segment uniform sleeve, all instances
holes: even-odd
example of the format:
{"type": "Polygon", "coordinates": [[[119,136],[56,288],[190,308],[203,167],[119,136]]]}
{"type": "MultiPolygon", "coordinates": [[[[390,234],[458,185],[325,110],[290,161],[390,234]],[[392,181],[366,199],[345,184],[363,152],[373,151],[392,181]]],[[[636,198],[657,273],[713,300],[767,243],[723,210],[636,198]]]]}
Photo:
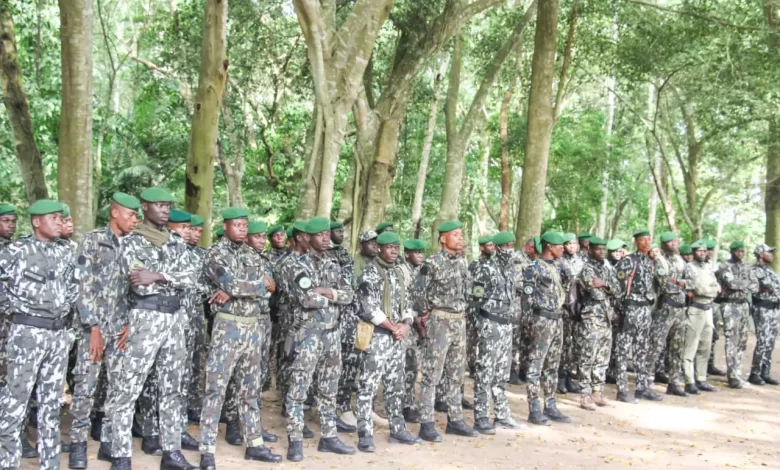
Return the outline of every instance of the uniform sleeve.
{"type": "Polygon", "coordinates": [[[91,327],[98,325],[98,318],[94,308],[99,291],[106,287],[101,285],[100,279],[95,276],[93,272],[94,258],[96,251],[96,242],[93,236],[86,236],[78,248],[76,258],[76,267],[77,277],[79,284],[79,294],[75,303],[75,308],[78,313],[82,325],[91,327]]]}
{"type": "Polygon", "coordinates": [[[534,300],[535,294],[535,282],[536,274],[535,266],[531,265],[524,270],[523,275],[523,285],[521,299],[522,310],[525,312],[529,312],[534,308],[535,304],[534,300]]]}
{"type": "Polygon", "coordinates": [[[661,293],[665,293],[669,292],[669,282],[672,280],[671,275],[671,270],[667,262],[663,260],[661,256],[659,256],[653,261],[654,267],[654,273],[657,285],[659,286],[661,293]]]}
{"type": "Polygon", "coordinates": [[[288,274],[291,277],[286,285],[290,291],[287,295],[292,298],[297,298],[305,309],[318,309],[327,307],[329,303],[328,299],[314,291],[313,279],[311,274],[306,267],[300,262],[295,262],[290,266],[288,274]]]}
{"type": "Polygon", "coordinates": [[[259,297],[266,293],[265,281],[262,271],[256,271],[254,275],[248,276],[245,274],[236,272],[232,269],[219,248],[208,250],[204,269],[210,281],[233,298],[244,298],[259,297]]]}
{"type": "Polygon", "coordinates": [[[183,243],[179,243],[175,252],[176,261],[171,272],[165,272],[161,273],[165,278],[169,285],[175,289],[180,290],[190,289],[194,288],[197,280],[197,267],[188,262],[189,258],[184,251],[186,247],[183,243]]]}
{"type": "Polygon", "coordinates": [[[716,273],[716,278],[723,288],[735,291],[748,291],[748,282],[742,279],[738,274],[733,272],[726,263],[722,263],[719,267],[716,273]]]}
{"type": "Polygon", "coordinates": [[[348,305],[352,303],[355,294],[352,285],[352,278],[351,274],[348,274],[346,269],[339,267],[338,285],[338,289],[331,289],[334,296],[333,302],[340,305],[348,305]]]}
{"type": "Polygon", "coordinates": [[[18,259],[14,254],[18,251],[15,246],[9,245],[6,249],[0,250],[0,315],[9,313],[10,309],[10,292],[13,275],[13,271],[18,259]]]}
{"type": "Polygon", "coordinates": [[[469,270],[469,274],[472,280],[471,283],[472,287],[470,292],[468,292],[470,299],[470,305],[477,310],[483,308],[486,300],[485,296],[486,292],[491,292],[492,286],[490,269],[487,269],[486,263],[478,263],[474,262],[469,270]]]}
{"type": "Polygon", "coordinates": [[[377,325],[382,323],[388,318],[381,308],[381,279],[378,279],[378,275],[374,276],[375,271],[370,267],[364,270],[358,277],[357,281],[358,287],[359,304],[358,315],[361,320],[377,325]]]}
{"type": "Polygon", "coordinates": [[[616,272],[618,281],[620,285],[620,291],[625,293],[627,289],[628,280],[630,277],[633,270],[633,261],[629,256],[620,260],[616,266],[616,272]]]}

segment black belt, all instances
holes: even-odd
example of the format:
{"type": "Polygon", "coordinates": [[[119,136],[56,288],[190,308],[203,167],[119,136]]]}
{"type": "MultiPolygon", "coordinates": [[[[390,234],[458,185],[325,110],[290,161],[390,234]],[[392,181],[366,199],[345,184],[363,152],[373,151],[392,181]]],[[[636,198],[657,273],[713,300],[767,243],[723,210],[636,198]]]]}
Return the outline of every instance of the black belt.
{"type": "Polygon", "coordinates": [[[181,299],[177,296],[151,295],[142,297],[138,296],[132,296],[128,299],[130,307],[133,309],[141,309],[157,311],[164,313],[175,313],[181,308],[181,299]]]}
{"type": "Polygon", "coordinates": [[[533,309],[533,314],[535,315],[554,320],[562,318],[562,313],[541,309],[533,309]]]}
{"type": "Polygon", "coordinates": [[[506,325],[511,323],[511,320],[508,318],[503,316],[492,314],[482,309],[479,310],[479,315],[484,318],[495,322],[502,325],[506,325]]]}
{"type": "Polygon", "coordinates": [[[13,324],[29,326],[44,329],[55,331],[62,330],[66,328],[70,320],[66,318],[57,318],[57,319],[32,316],[20,314],[15,314],[10,318],[13,324]]]}
{"type": "Polygon", "coordinates": [[[676,308],[680,308],[685,307],[685,302],[677,302],[671,298],[666,296],[662,296],[661,300],[662,302],[663,303],[676,308]]]}
{"type": "Polygon", "coordinates": [[[747,303],[747,299],[735,299],[721,298],[720,297],[719,302],[720,303],[740,304],[747,303]]]}
{"type": "Polygon", "coordinates": [[[761,299],[754,298],[753,301],[753,306],[758,307],[769,309],[776,309],[780,306],[780,302],[776,301],[761,300],[761,299]]]}
{"type": "Polygon", "coordinates": [[[627,300],[624,300],[624,305],[627,306],[635,306],[639,307],[646,306],[651,306],[654,302],[649,300],[639,301],[629,299],[625,299],[627,300]]]}
{"type": "Polygon", "coordinates": [[[711,304],[703,304],[694,302],[690,302],[690,306],[701,310],[709,310],[714,306],[711,304]]]}

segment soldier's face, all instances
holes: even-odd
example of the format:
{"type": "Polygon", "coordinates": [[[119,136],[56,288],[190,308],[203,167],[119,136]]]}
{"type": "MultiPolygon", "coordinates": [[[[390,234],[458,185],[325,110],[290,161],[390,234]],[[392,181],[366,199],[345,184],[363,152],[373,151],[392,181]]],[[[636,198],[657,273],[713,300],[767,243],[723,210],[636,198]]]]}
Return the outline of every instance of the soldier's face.
{"type": "Polygon", "coordinates": [[[651,259],[655,260],[658,254],[658,250],[656,249],[651,249],[648,253],[648,257],[651,259]]]}
{"type": "Polygon", "coordinates": [[[555,260],[563,256],[564,250],[564,249],[563,245],[549,245],[549,250],[555,260]]]}
{"type": "Polygon", "coordinates": [[[283,249],[286,241],[286,234],[282,231],[278,231],[271,236],[271,246],[277,249],[283,249]]]}
{"type": "Polygon", "coordinates": [[[162,202],[151,203],[145,202],[142,204],[142,208],[144,219],[149,220],[150,223],[158,227],[164,227],[168,222],[172,203],[162,202]]]}
{"type": "Polygon", "coordinates": [[[664,251],[668,253],[677,253],[679,249],[679,241],[680,240],[677,239],[666,242],[665,241],[662,245],[664,251]]]}
{"type": "Polygon", "coordinates": [[[6,238],[8,239],[12,238],[15,233],[16,229],[16,216],[13,214],[7,214],[0,217],[0,237],[6,238]]]}
{"type": "Polygon", "coordinates": [[[254,249],[259,252],[263,252],[265,248],[266,242],[266,237],[265,233],[258,233],[254,234],[248,235],[247,239],[247,243],[254,249]]]}
{"type": "Polygon", "coordinates": [[[405,252],[406,261],[413,266],[419,266],[423,263],[424,259],[424,252],[419,250],[414,250],[410,251],[405,252]]]}
{"type": "Polygon", "coordinates": [[[688,254],[686,255],[682,255],[682,258],[687,262],[689,262],[693,260],[693,256],[692,254],[688,254]]]}
{"type": "Polygon", "coordinates": [[[564,253],[570,256],[576,253],[578,245],[575,241],[571,241],[564,244],[564,253]]]}
{"type": "Polygon", "coordinates": [[[774,254],[773,252],[769,251],[762,253],[762,255],[761,255],[765,262],[765,263],[769,264],[773,262],[774,254]]]}
{"type": "Polygon", "coordinates": [[[68,216],[62,218],[62,224],[61,237],[67,239],[71,238],[74,232],[74,226],[72,217],[68,216]]]}
{"type": "Polygon", "coordinates": [[[608,253],[611,260],[617,261],[621,260],[623,256],[622,255],[622,251],[620,250],[615,250],[608,253]]]}
{"type": "Polygon", "coordinates": [[[535,246],[534,245],[533,240],[529,240],[523,247],[523,251],[527,256],[532,257],[532,258],[536,256],[535,246]]]}
{"type": "Polygon", "coordinates": [[[330,239],[330,230],[325,231],[314,234],[310,234],[310,245],[312,249],[318,252],[324,252],[328,247],[330,239]]]}
{"type": "Polygon", "coordinates": [[[169,231],[179,234],[185,242],[189,242],[191,234],[191,224],[187,223],[169,223],[167,224],[169,231]]]}
{"type": "Polygon", "coordinates": [[[493,242],[489,242],[481,245],[480,246],[480,250],[482,254],[489,257],[496,253],[496,247],[494,243],[493,242]]]}
{"type": "Polygon", "coordinates": [[[301,233],[296,233],[291,241],[291,247],[297,247],[298,250],[304,252],[309,250],[310,244],[310,239],[311,239],[309,234],[301,233]]]}
{"type": "Polygon", "coordinates": [[[244,218],[232,219],[224,222],[223,225],[224,234],[230,240],[236,243],[242,243],[246,241],[248,228],[248,220],[244,218]]]}
{"type": "Polygon", "coordinates": [[[635,238],[635,243],[638,251],[642,253],[646,253],[650,250],[651,244],[651,237],[647,236],[640,236],[635,238]]]}
{"type": "Polygon", "coordinates": [[[399,250],[399,245],[392,244],[388,245],[383,245],[379,247],[379,255],[382,260],[389,264],[394,264],[398,258],[399,250]]]}
{"type": "Polygon", "coordinates": [[[579,241],[579,243],[580,251],[587,252],[588,252],[590,245],[590,243],[588,239],[583,239],[579,241]]]}
{"type": "Polygon", "coordinates": [[[706,259],[709,260],[710,260],[713,258],[714,254],[714,248],[713,250],[707,249],[706,255],[706,259]]]}
{"type": "Polygon", "coordinates": [[[745,250],[743,249],[736,249],[731,251],[732,258],[736,261],[740,263],[743,259],[745,254],[745,250]]]}
{"type": "Polygon", "coordinates": [[[203,229],[202,225],[197,227],[191,227],[190,231],[190,235],[188,243],[192,245],[197,245],[200,241],[203,229]]]}
{"type": "Polygon", "coordinates": [[[111,219],[123,236],[133,231],[138,223],[138,212],[115,203],[112,203],[110,214],[111,219]]]}
{"type": "Polygon", "coordinates": [[[338,227],[340,228],[331,229],[330,238],[333,243],[337,245],[341,245],[343,243],[344,237],[344,231],[343,227],[338,227]]]}
{"type": "Polygon", "coordinates": [[[693,255],[695,260],[701,262],[702,262],[706,261],[708,257],[707,250],[704,248],[698,248],[693,250],[693,255]]]}
{"type": "Polygon", "coordinates": [[[372,257],[370,258],[376,257],[379,251],[379,247],[375,239],[371,240],[367,241],[360,244],[360,251],[362,255],[368,257],[372,257]]]}
{"type": "Polygon", "coordinates": [[[504,254],[512,254],[514,251],[514,244],[510,242],[511,243],[504,244],[497,247],[498,252],[504,254]]]}
{"type": "Polygon", "coordinates": [[[62,217],[61,213],[54,213],[41,216],[32,216],[32,225],[37,238],[50,242],[60,238],[62,233],[62,217]]]}
{"type": "Polygon", "coordinates": [[[606,254],[606,247],[603,245],[595,245],[590,247],[589,251],[591,258],[592,258],[598,261],[604,261],[606,254]]]}
{"type": "Polygon", "coordinates": [[[448,252],[459,253],[463,251],[464,245],[463,237],[461,229],[457,229],[447,232],[441,236],[441,240],[442,244],[448,252]]]}

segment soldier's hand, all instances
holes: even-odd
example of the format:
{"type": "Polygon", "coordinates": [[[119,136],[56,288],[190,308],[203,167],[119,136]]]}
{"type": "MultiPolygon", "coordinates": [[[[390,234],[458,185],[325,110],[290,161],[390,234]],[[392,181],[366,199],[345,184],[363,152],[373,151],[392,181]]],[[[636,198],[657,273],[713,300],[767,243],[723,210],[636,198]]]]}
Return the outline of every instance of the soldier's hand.
{"type": "Polygon", "coordinates": [[[126,346],[129,336],[129,324],[124,326],[117,336],[116,345],[117,350],[122,351],[126,351],[126,346]]]}
{"type": "Polygon", "coordinates": [[[274,280],[267,275],[265,275],[265,286],[268,291],[273,293],[276,289],[276,285],[274,281],[274,280]]]}
{"type": "Polygon", "coordinates": [[[401,323],[401,324],[397,326],[397,327],[393,333],[393,336],[395,340],[400,340],[404,338],[408,335],[410,331],[410,327],[409,325],[405,323],[401,323]]]}
{"type": "Polygon", "coordinates": [[[102,359],[104,347],[103,340],[100,328],[97,326],[93,326],[90,333],[90,337],[89,360],[96,363],[101,361],[102,359]]]}
{"type": "Polygon", "coordinates": [[[328,288],[319,287],[315,287],[317,288],[314,288],[314,292],[318,294],[327,298],[332,301],[334,299],[332,290],[328,288]]]}
{"type": "Polygon", "coordinates": [[[692,291],[688,291],[687,294],[688,298],[693,299],[695,296],[694,292],[692,291]]]}
{"type": "Polygon", "coordinates": [[[594,278],[591,282],[591,287],[593,288],[597,288],[606,287],[606,283],[600,279],[598,278],[594,278]]]}
{"type": "Polygon", "coordinates": [[[230,300],[230,295],[225,292],[221,290],[217,290],[209,299],[209,303],[215,303],[220,306],[222,306],[230,300]]]}
{"type": "Polygon", "coordinates": [[[130,281],[133,286],[143,286],[150,285],[156,282],[164,282],[165,278],[159,273],[153,272],[148,270],[144,268],[140,268],[131,272],[129,276],[130,281]]]}

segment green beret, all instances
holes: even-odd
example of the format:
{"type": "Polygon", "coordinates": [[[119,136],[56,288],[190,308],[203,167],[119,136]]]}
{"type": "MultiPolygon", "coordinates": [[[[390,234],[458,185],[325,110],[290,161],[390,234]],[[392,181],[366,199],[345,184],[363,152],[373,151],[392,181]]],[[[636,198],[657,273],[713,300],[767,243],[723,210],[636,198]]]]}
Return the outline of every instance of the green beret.
{"type": "Polygon", "coordinates": [[[71,215],[71,213],[69,205],[66,203],[63,202],[61,203],[62,207],[62,216],[63,218],[72,216],[71,215]]]}
{"type": "Polygon", "coordinates": [[[661,234],[660,239],[661,242],[664,243],[672,241],[677,239],[678,235],[674,232],[669,231],[661,234]]]}
{"type": "Polygon", "coordinates": [[[219,227],[215,232],[218,237],[220,237],[224,236],[224,231],[223,227],[219,227]]]}
{"type": "Polygon", "coordinates": [[[547,232],[541,236],[541,241],[551,245],[563,245],[566,241],[564,235],[558,232],[547,232]]]}
{"type": "Polygon", "coordinates": [[[625,246],[626,244],[620,239],[612,239],[607,242],[606,245],[608,251],[614,251],[619,249],[625,246]]]}
{"type": "Polygon", "coordinates": [[[311,234],[315,234],[330,230],[330,220],[325,217],[313,217],[306,223],[306,227],[305,232],[311,234]]]}
{"type": "Polygon", "coordinates": [[[292,226],[288,228],[285,233],[287,238],[291,238],[293,235],[293,226],[292,226]]]}
{"type": "Polygon", "coordinates": [[[703,242],[708,250],[714,250],[716,245],[716,241],[712,240],[707,239],[709,240],[703,240],[703,242]]]}
{"type": "Polygon", "coordinates": [[[637,230],[633,235],[634,238],[646,236],[650,236],[650,234],[649,230],[645,229],[639,229],[641,230],[637,230]]]}
{"type": "Polygon", "coordinates": [[[248,230],[247,234],[250,235],[262,233],[265,233],[267,229],[267,224],[263,221],[249,221],[248,226],[248,230]]]}
{"type": "Polygon", "coordinates": [[[681,255],[689,255],[693,252],[692,251],[691,245],[687,244],[684,244],[680,246],[679,251],[681,255]]]}
{"type": "Polygon", "coordinates": [[[249,217],[249,211],[245,208],[231,207],[223,210],[222,215],[223,220],[230,220],[234,219],[247,218],[249,217]]]}
{"type": "Polygon", "coordinates": [[[200,215],[193,214],[191,217],[191,226],[194,227],[201,227],[203,226],[205,221],[203,217],[199,216],[200,215]]]}
{"type": "Polygon", "coordinates": [[[462,222],[455,220],[447,221],[442,223],[438,226],[438,230],[439,234],[446,233],[458,229],[462,228],[462,222]]]}
{"type": "Polygon", "coordinates": [[[166,190],[158,187],[150,187],[145,190],[141,193],[140,198],[143,201],[151,203],[172,203],[173,199],[172,195],[166,190]]]}
{"type": "Polygon", "coordinates": [[[53,213],[62,213],[64,209],[62,204],[60,202],[48,199],[42,199],[33,203],[30,207],[28,213],[32,216],[45,215],[53,213]]]}
{"type": "Polygon", "coordinates": [[[480,237],[479,236],[478,243],[479,245],[483,245],[485,244],[493,241],[493,235],[484,235],[480,237]]]}
{"type": "Polygon", "coordinates": [[[392,222],[384,221],[385,222],[380,222],[376,227],[375,231],[378,232],[379,232],[389,227],[393,227],[393,223],[392,222]]]}
{"type": "Polygon", "coordinates": [[[296,220],[292,226],[291,227],[292,233],[299,232],[307,233],[306,232],[307,220],[296,220]]]}
{"type": "Polygon", "coordinates": [[[181,223],[190,222],[192,219],[192,214],[182,210],[174,209],[170,211],[170,213],[168,221],[172,223],[181,223]]]}
{"type": "Polygon", "coordinates": [[[745,249],[745,245],[744,241],[734,241],[730,246],[730,250],[745,249]]]}
{"type": "Polygon", "coordinates": [[[8,204],[0,204],[0,216],[12,214],[15,214],[16,212],[15,206],[8,204]]]}
{"type": "Polygon", "coordinates": [[[424,251],[425,245],[423,241],[418,239],[409,239],[404,242],[404,246],[405,250],[412,251],[424,251]]]}
{"type": "Polygon", "coordinates": [[[493,241],[495,245],[504,245],[510,243],[514,243],[516,240],[514,233],[510,231],[504,231],[497,234],[493,237],[493,241]]]}
{"type": "Polygon", "coordinates": [[[269,237],[278,232],[282,232],[285,231],[283,225],[279,224],[271,226],[266,233],[268,237],[269,237]]]}
{"type": "Polygon", "coordinates": [[[707,249],[707,242],[703,240],[697,240],[691,244],[691,247],[692,251],[699,249],[707,249]]]}
{"type": "Polygon", "coordinates": [[[587,232],[583,232],[585,233],[580,233],[577,238],[580,240],[586,239],[590,240],[589,239],[593,237],[593,235],[587,232]]]}
{"type": "Polygon", "coordinates": [[[400,237],[397,233],[390,231],[386,231],[388,232],[384,232],[377,237],[377,245],[400,245],[400,237]]]}
{"type": "Polygon", "coordinates": [[[112,196],[112,200],[118,204],[126,208],[137,211],[141,209],[140,203],[139,199],[131,195],[121,192],[115,192],[112,196]]]}
{"type": "Polygon", "coordinates": [[[605,240],[601,238],[597,237],[591,237],[589,240],[591,246],[607,246],[608,242],[605,240]]]}
{"type": "Polygon", "coordinates": [[[341,228],[344,226],[343,222],[334,221],[330,223],[330,228],[331,230],[341,228]]]}
{"type": "Polygon", "coordinates": [[[575,241],[577,240],[577,236],[573,233],[564,233],[563,235],[565,242],[566,243],[570,242],[575,241]]]}

